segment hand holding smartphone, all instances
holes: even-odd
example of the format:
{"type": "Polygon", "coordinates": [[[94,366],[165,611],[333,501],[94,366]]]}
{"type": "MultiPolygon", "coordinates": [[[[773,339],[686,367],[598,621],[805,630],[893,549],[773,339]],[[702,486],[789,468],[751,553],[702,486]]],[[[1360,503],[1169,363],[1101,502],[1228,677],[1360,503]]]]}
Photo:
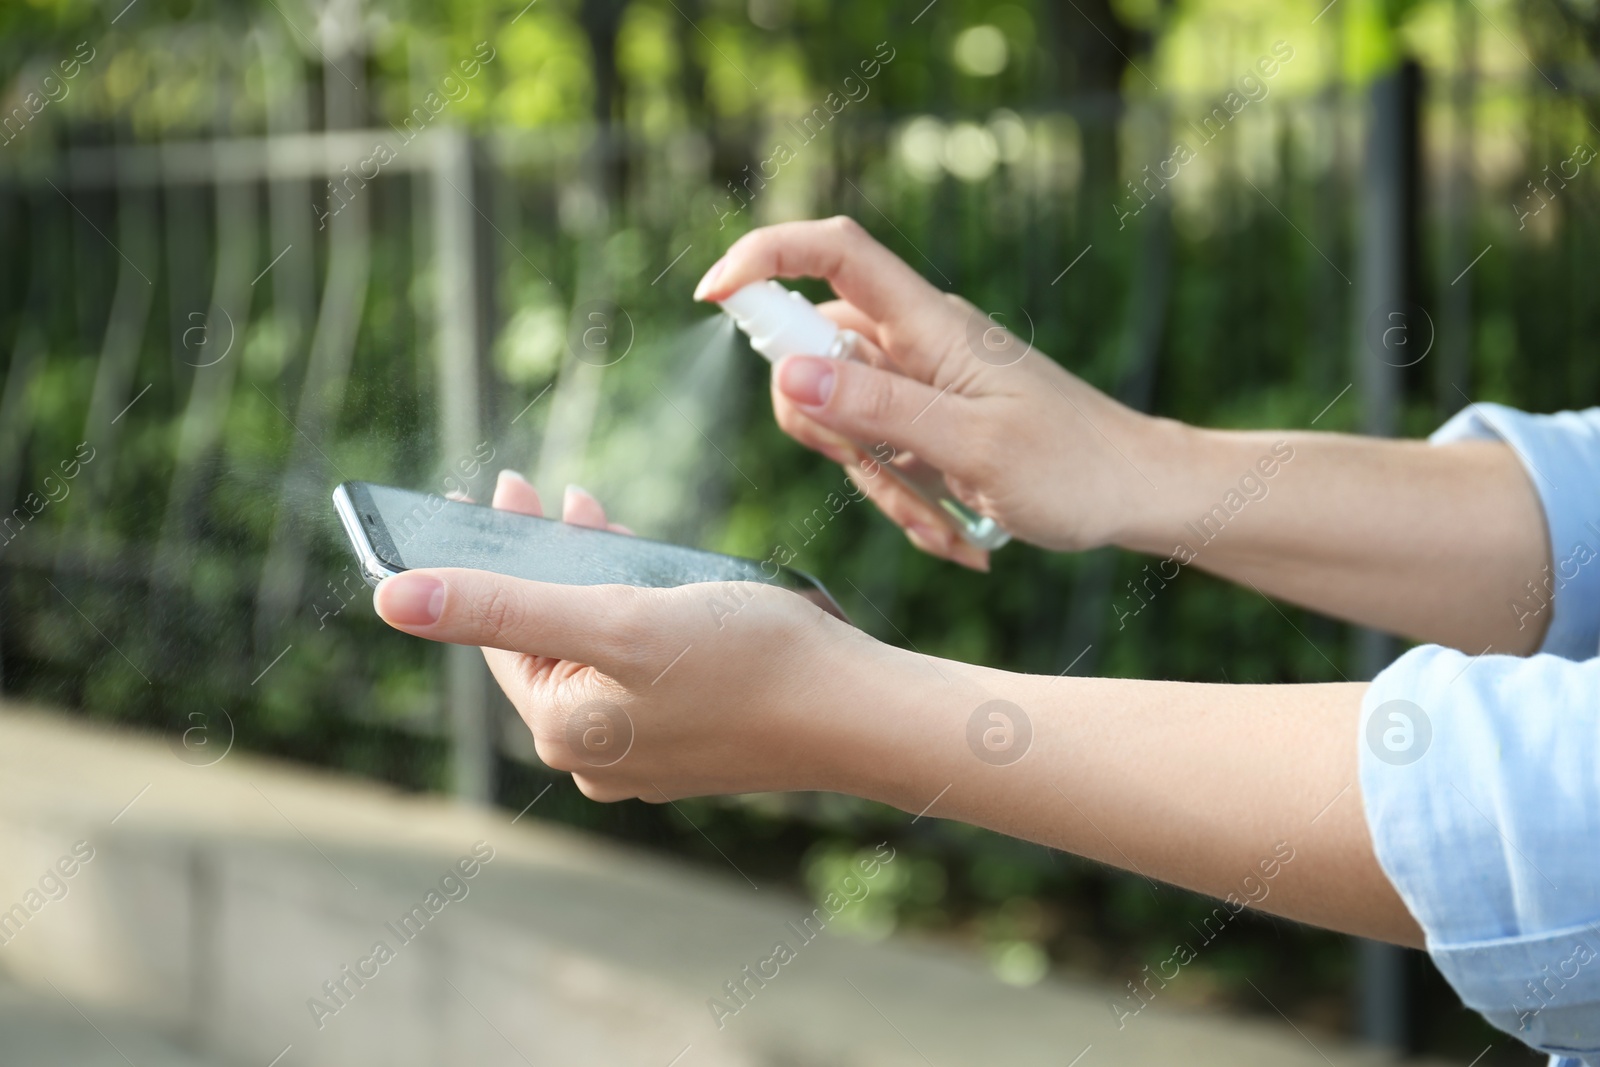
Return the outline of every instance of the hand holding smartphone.
{"type": "Polygon", "coordinates": [[[563,522],[544,520],[538,495],[525,480],[503,471],[489,509],[376,485],[340,486],[337,507],[368,580],[379,582],[372,604],[379,618],[397,630],[425,640],[480,648],[494,678],[528,727],[539,759],[552,769],[571,772],[578,789],[595,801],[636,797],[660,802],[682,796],[773,789],[835,789],[864,729],[856,702],[883,708],[927,667],[923,659],[882,644],[839,619],[837,607],[816,584],[779,567],[608,532],[603,507],[589,495],[569,490],[562,505],[563,522]]]}

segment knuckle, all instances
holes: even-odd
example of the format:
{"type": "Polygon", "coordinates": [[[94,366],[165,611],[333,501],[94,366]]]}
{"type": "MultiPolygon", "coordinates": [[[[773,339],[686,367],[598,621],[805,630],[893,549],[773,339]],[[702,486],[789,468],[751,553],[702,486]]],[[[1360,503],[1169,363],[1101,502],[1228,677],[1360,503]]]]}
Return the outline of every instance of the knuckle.
{"type": "Polygon", "coordinates": [[[553,766],[550,759],[563,749],[562,717],[551,700],[530,697],[527,692],[530,687],[524,686],[524,692],[513,702],[518,714],[528,729],[540,759],[553,766]]]}
{"type": "Polygon", "coordinates": [[[827,219],[827,225],[837,232],[838,236],[844,240],[855,242],[870,238],[867,232],[861,224],[851,216],[840,214],[827,219]]]}
{"type": "Polygon", "coordinates": [[[587,799],[600,803],[613,803],[637,796],[635,791],[601,781],[589,774],[573,774],[573,780],[575,785],[587,799]]]}
{"type": "MultiPolygon", "coordinates": [[[[1008,452],[1008,429],[982,417],[975,417],[972,412],[964,410],[957,417],[960,439],[967,443],[960,451],[960,460],[949,473],[958,475],[979,485],[989,485],[998,478],[1004,465],[1003,458],[1008,452]]],[[[955,405],[962,409],[966,405],[955,405]]]]}
{"type": "Polygon", "coordinates": [[[842,383],[836,394],[840,399],[839,406],[842,413],[862,423],[876,426],[888,423],[898,406],[899,388],[892,375],[886,372],[872,372],[862,368],[841,368],[852,379],[842,383]]]}
{"type": "Polygon", "coordinates": [[[583,764],[575,757],[570,748],[560,736],[550,737],[542,737],[535,731],[534,742],[535,752],[541,762],[553,770],[570,773],[582,768],[583,764]]]}
{"type": "Polygon", "coordinates": [[[982,316],[981,310],[974,304],[957,293],[949,292],[941,292],[940,297],[946,305],[947,313],[964,321],[974,316],[982,316]]]}
{"type": "Polygon", "coordinates": [[[475,606],[478,614],[491,635],[507,646],[514,647],[522,619],[519,599],[503,582],[493,582],[488,584],[475,606]]]}
{"type": "Polygon", "coordinates": [[[615,656],[637,662],[648,659],[660,640],[658,613],[654,609],[655,598],[649,594],[660,591],[634,587],[628,587],[619,593],[615,603],[611,605],[605,625],[606,638],[615,656]]]}

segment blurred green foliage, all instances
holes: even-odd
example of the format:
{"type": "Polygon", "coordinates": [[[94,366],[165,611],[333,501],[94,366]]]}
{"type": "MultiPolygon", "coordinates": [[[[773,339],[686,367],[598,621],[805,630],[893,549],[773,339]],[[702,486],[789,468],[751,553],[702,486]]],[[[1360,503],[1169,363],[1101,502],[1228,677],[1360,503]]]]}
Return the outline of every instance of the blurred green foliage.
{"type": "MultiPolygon", "coordinates": [[[[1592,138],[1593,19],[1569,5],[1488,0],[1082,0],[1081,5],[945,0],[918,11],[820,0],[556,0],[349,5],[139,0],[118,12],[83,0],[28,0],[0,7],[0,68],[7,114],[26,109],[0,149],[0,318],[8,351],[0,403],[0,492],[19,503],[82,439],[108,442],[73,489],[0,549],[0,674],[7,692],[114,720],[176,731],[193,708],[226,708],[244,746],[431,790],[451,787],[440,654],[376,623],[326,503],[332,483],[352,477],[437,489],[456,461],[439,443],[437,192],[413,148],[352,201],[368,220],[347,374],[315,378],[310,353],[335,304],[335,238],[352,216],[313,230],[332,194],[301,175],[253,183],[251,276],[287,243],[299,246],[257,280],[217,394],[184,337],[196,313],[213,329],[212,286],[227,252],[222,197],[206,180],[146,185],[109,172],[94,149],[351,128],[386,138],[432,92],[453,92],[436,123],[471,131],[476,260],[485,437],[500,464],[536,471],[547,495],[579,479],[640,531],[761,558],[787,542],[871,633],[927,652],[1017,670],[1241,682],[1316,681],[1355,671],[1347,629],[1214,581],[1187,571],[1138,615],[1121,619],[1114,606],[1146,561],[1109,550],[1071,558],[1013,544],[981,576],[920,556],[866,504],[849,506],[808,541],[802,527],[843,475],[785,438],[765,415],[765,366],[702,326],[691,283],[740,233],[766,221],[849,212],[926,276],[993,311],[1087,381],[1161,414],[1212,425],[1359,427],[1351,368],[1361,345],[1352,287],[1365,86],[1407,54],[1425,64],[1422,304],[1436,316],[1439,353],[1406,372],[1403,426],[1422,435],[1471,397],[1550,411],[1600,398],[1588,273],[1597,201],[1587,172],[1523,227],[1516,208],[1545,167],[1592,138]],[[1126,229],[1117,223],[1126,188],[1281,39],[1295,50],[1262,99],[1126,229]],[[601,298],[627,311],[632,350],[603,370],[575,358],[570,341],[574,306],[601,298]],[[30,101],[83,41],[94,53],[59,98],[34,113],[30,101]],[[105,383],[117,321],[135,323],[127,380],[105,383]],[[794,131],[832,92],[851,97],[813,142],[794,131]],[[494,51],[462,96],[440,86],[482,43],[494,51]],[[795,156],[769,183],[744,184],[781,141],[795,156]],[[185,424],[218,413],[220,433],[186,438],[185,424]],[[104,385],[117,400],[94,417],[89,398],[104,385]]],[[[596,806],[559,783],[540,814],[722,865],[710,839],[754,876],[824,891],[862,849],[888,838],[902,856],[847,925],[870,937],[897,926],[982,945],[1002,979],[1026,984],[1053,962],[1129,979],[1166,954],[1210,903],[1023,842],[832,796],[596,806]]],[[[1244,978],[1270,979],[1299,1016],[1345,1026],[1352,959],[1345,940],[1251,917],[1187,968],[1174,996],[1254,1005],[1244,978]]],[[[499,798],[518,809],[554,779],[531,761],[509,716],[499,798]]],[[[1434,1044],[1473,1042],[1439,1009],[1434,1044]]]]}

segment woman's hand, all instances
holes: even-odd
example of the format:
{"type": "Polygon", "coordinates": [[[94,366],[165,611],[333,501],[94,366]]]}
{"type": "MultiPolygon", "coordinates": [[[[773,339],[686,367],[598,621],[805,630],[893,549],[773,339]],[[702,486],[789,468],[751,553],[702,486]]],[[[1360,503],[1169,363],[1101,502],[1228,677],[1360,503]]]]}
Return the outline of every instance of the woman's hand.
{"type": "MultiPolygon", "coordinates": [[[[908,656],[833,618],[792,592],[753,583],[704,583],[669,589],[546,584],[463,569],[414,570],[385,580],[375,594],[375,610],[391,626],[430,640],[480,645],[499,684],[531,729],[540,759],[555,769],[572,772],[582,792],[598,801],[637,797],[656,802],[692,795],[787,789],[848,788],[845,777],[858,758],[846,705],[894,685],[908,656]]],[[[501,472],[493,506],[535,515],[541,512],[533,486],[512,472],[501,472]]],[[[608,521],[598,500],[570,487],[563,504],[566,522],[628,532],[608,521]]]]}
{"type": "MultiPolygon", "coordinates": [[[[696,291],[697,299],[720,300],[749,283],[772,277],[818,277],[827,279],[841,299],[821,306],[824,314],[868,340],[868,363],[793,356],[774,369],[772,396],[778,423],[792,437],[847,466],[862,462],[861,449],[887,442],[903,465],[921,461],[943,471],[954,495],[1026,541],[1054,549],[1082,549],[1116,541],[1153,507],[1160,475],[1182,451],[1182,426],[1139,414],[1089,386],[1008,332],[964,299],[938,291],[849,218],[766,226],[743,237],[709,270],[696,291]]],[[[988,554],[971,546],[927,504],[891,479],[877,479],[863,488],[921,549],[984,570],[988,554]]]]}
{"type": "MultiPolygon", "coordinates": [[[[1220,897],[1246,892],[1270,862],[1271,892],[1249,897],[1268,911],[1369,936],[1420,944],[1420,933],[1376,861],[1356,788],[1357,720],[1363,685],[1231,686],[1018,675],[923,657],[881,644],[788,591],[753,583],[698,584],[669,589],[541,584],[479,571],[441,569],[405,572],[381,583],[374,601],[389,624],[426,639],[483,646],[493,673],[532,731],[540,757],[596,800],[641,799],[658,802],[690,795],[797,789],[832,789],[888,803],[918,817],[958,819],[1073,852],[1220,897]]],[[[495,506],[538,513],[533,487],[514,475],[501,475],[495,506]]],[[[603,509],[588,493],[568,489],[565,518],[594,527],[607,525],[603,509]]]]}

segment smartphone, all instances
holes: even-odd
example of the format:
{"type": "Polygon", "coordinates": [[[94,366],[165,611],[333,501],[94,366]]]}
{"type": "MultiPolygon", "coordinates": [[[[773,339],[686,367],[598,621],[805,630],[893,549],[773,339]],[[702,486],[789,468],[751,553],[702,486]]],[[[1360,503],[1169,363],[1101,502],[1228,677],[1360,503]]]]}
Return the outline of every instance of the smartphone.
{"type": "Polygon", "coordinates": [[[345,482],[334,489],[333,503],[367,581],[375,586],[385,578],[410,569],[449,567],[477,569],[526,579],[569,585],[623,584],[644,587],[673,587],[704,582],[750,581],[791,590],[842,620],[850,621],[823,586],[807,574],[769,562],[762,562],[446,499],[438,495],[361,482],[345,482]]]}

